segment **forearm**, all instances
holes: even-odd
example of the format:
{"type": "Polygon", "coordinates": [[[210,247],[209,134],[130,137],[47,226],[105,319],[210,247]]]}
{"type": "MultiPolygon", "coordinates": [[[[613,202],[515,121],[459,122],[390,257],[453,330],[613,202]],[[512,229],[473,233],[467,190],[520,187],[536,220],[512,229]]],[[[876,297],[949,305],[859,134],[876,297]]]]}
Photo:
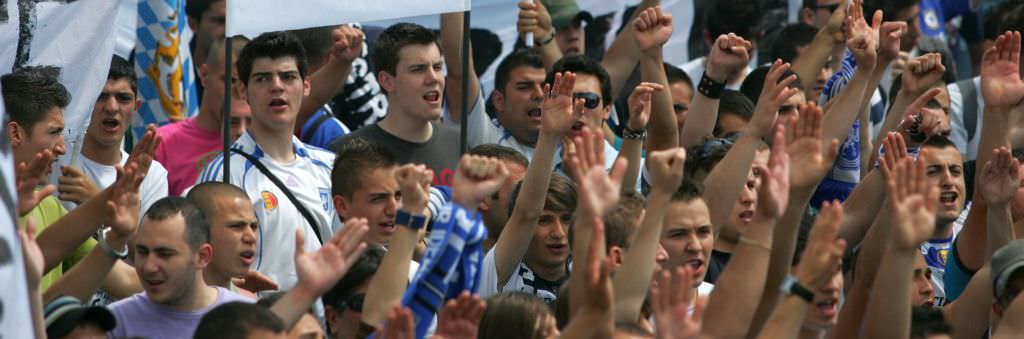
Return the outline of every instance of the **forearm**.
{"type": "MultiPolygon", "coordinates": [[[[552,40],[546,44],[539,47],[539,50],[546,70],[551,70],[553,66],[558,60],[562,59],[563,55],[560,49],[559,49],[556,41],[552,40]]],[[[540,39],[540,36],[535,38],[540,39]]]]}
{"type": "Polygon", "coordinates": [[[786,338],[796,338],[803,322],[809,305],[806,301],[796,296],[791,295],[785,298],[781,304],[774,310],[767,324],[757,337],[761,339],[786,338]]]}
{"type": "Polygon", "coordinates": [[[912,270],[915,255],[919,255],[915,248],[907,249],[896,248],[892,243],[883,259],[874,285],[880,287],[871,289],[871,295],[865,315],[864,328],[865,338],[903,338],[908,337],[910,333],[912,274],[912,270]]]}
{"type": "MultiPolygon", "coordinates": [[[[640,64],[641,68],[641,81],[655,83],[665,86],[665,90],[654,92],[651,99],[651,116],[648,125],[648,151],[656,151],[679,147],[679,133],[676,120],[671,93],[668,89],[668,82],[664,67],[663,59],[660,53],[655,57],[643,57],[640,64]]],[[[696,114],[688,114],[687,127],[690,123],[690,118],[697,118],[696,114]]],[[[715,127],[712,119],[710,128],[715,127]]],[[[695,93],[695,99],[701,95],[695,93]]],[[[693,106],[695,110],[700,106],[693,106]]],[[[717,108],[717,99],[715,103],[717,108]]]]}
{"type": "Polygon", "coordinates": [[[879,169],[874,169],[854,188],[847,200],[843,202],[844,215],[839,230],[839,237],[844,239],[852,247],[861,243],[864,238],[882,205],[886,196],[885,180],[884,176],[879,169]]]}
{"type": "MultiPolygon", "coordinates": [[[[590,243],[593,236],[592,225],[582,225],[582,223],[588,222],[594,217],[577,207],[577,211],[581,211],[579,215],[574,219],[572,249],[573,253],[590,253],[590,243]]],[[[582,307],[585,303],[586,290],[585,281],[585,269],[570,270],[569,289],[569,313],[570,317],[576,314],[582,307]]],[[[598,253],[606,253],[606,249],[598,249],[598,253]]],[[[602,242],[599,246],[605,246],[602,242]]]]}
{"type": "Polygon", "coordinates": [[[639,180],[641,169],[641,157],[643,149],[643,141],[640,139],[623,139],[621,147],[619,151],[618,157],[627,159],[627,164],[626,171],[623,178],[621,188],[623,192],[632,192],[636,190],[637,182],[639,180]]]}
{"type": "MultiPolygon", "coordinates": [[[[705,137],[713,134],[714,128],[717,121],[720,100],[710,98],[695,90],[689,112],[681,135],[680,146],[684,147],[688,147],[701,144],[705,137]]],[[[696,78],[695,83],[700,80],[696,78]]]]}
{"type": "Polygon", "coordinates": [[[642,305],[647,295],[650,280],[655,268],[655,258],[657,254],[664,216],[672,192],[665,192],[665,187],[654,187],[647,198],[644,217],[621,266],[613,277],[615,304],[615,323],[634,322],[640,319],[642,305]]]}
{"type": "Polygon", "coordinates": [[[859,335],[863,321],[864,314],[868,301],[868,292],[863,284],[855,282],[850,290],[847,294],[839,314],[838,323],[829,332],[827,339],[848,339],[859,338],[859,335]]]}
{"type": "MultiPolygon", "coordinates": [[[[82,300],[88,300],[95,291],[99,288],[111,271],[116,259],[107,254],[104,249],[97,245],[84,259],[75,265],[58,280],[46,290],[43,296],[43,300],[49,301],[59,296],[64,295],[72,296],[82,300]]],[[[124,245],[110,244],[116,248],[124,245]]],[[[122,239],[121,244],[124,243],[122,239]]]]}
{"type": "Polygon", "coordinates": [[[109,198],[112,191],[108,188],[76,208],[41,232],[37,237],[37,241],[44,255],[45,263],[43,271],[47,272],[58,265],[93,234],[101,224],[105,217],[106,209],[105,203],[109,198]]]}
{"type": "MultiPolygon", "coordinates": [[[[987,214],[988,205],[979,190],[975,190],[967,222],[965,226],[958,236],[955,244],[958,256],[965,269],[972,271],[976,271],[987,262],[987,253],[988,241],[987,224],[984,219],[987,214]]],[[[979,142],[977,162],[979,168],[993,159],[992,150],[999,147],[1009,146],[1008,136],[1010,123],[1008,109],[997,107],[990,107],[986,106],[984,111],[981,138],[979,142]]],[[[984,171],[978,170],[975,179],[976,184],[982,182],[981,176],[984,171]]]]}
{"type": "Polygon", "coordinates": [[[447,72],[445,91],[447,95],[447,107],[451,118],[459,123],[463,110],[462,103],[464,94],[471,100],[475,100],[479,91],[479,81],[473,65],[471,44],[467,49],[469,52],[468,65],[463,66],[462,45],[464,14],[460,12],[441,14],[441,36],[440,41],[447,67],[447,72]],[[468,83],[463,84],[464,68],[468,73],[468,83]],[[461,92],[465,86],[466,93],[461,92]]]}
{"type": "Polygon", "coordinates": [[[848,134],[851,126],[862,111],[862,101],[871,79],[871,68],[862,68],[859,65],[852,78],[833,100],[831,105],[826,107],[823,122],[823,139],[827,142],[833,139],[844,140],[848,134]]]}
{"type": "Polygon", "coordinates": [[[974,339],[983,337],[989,326],[989,312],[991,307],[995,302],[991,288],[990,266],[986,265],[976,273],[972,277],[964,291],[957,300],[942,308],[945,320],[956,330],[952,334],[952,339],[974,339]]]}
{"type": "Polygon", "coordinates": [[[854,280],[863,283],[869,290],[873,285],[875,281],[883,255],[888,245],[893,226],[891,222],[893,214],[890,208],[885,207],[880,210],[868,231],[864,239],[859,252],[856,263],[854,280]]]}
{"type": "Polygon", "coordinates": [[[1009,204],[1000,206],[988,206],[986,213],[987,217],[987,249],[985,258],[991,258],[995,251],[1002,247],[1014,239],[1014,234],[1011,213],[1009,204]]]}
{"type": "MultiPolygon", "coordinates": [[[[791,69],[796,73],[801,81],[803,88],[808,89],[814,88],[818,74],[827,63],[835,45],[834,41],[828,33],[824,30],[819,30],[810,44],[799,58],[793,60],[791,69]]],[[[816,101],[817,98],[806,98],[810,101],[816,101]]]]}
{"type": "MultiPolygon", "coordinates": [[[[346,62],[338,59],[331,58],[327,63],[316,72],[309,76],[310,86],[310,94],[303,99],[300,107],[299,116],[307,119],[320,109],[340,91],[347,79],[351,71],[352,67],[351,61],[346,62]]],[[[296,125],[297,130],[302,128],[301,124],[296,125]]],[[[304,119],[299,119],[299,121],[304,121],[304,119]]]]}
{"type": "Polygon", "coordinates": [[[379,327],[387,318],[388,314],[394,306],[400,303],[407,285],[410,266],[410,262],[419,237],[417,231],[405,226],[399,226],[389,243],[388,251],[383,258],[377,271],[372,278],[365,297],[364,308],[362,314],[362,322],[379,327]]]}
{"type": "Polygon", "coordinates": [[[871,155],[872,163],[877,160],[879,156],[878,152],[883,140],[887,137],[888,133],[896,130],[899,124],[902,119],[907,108],[920,94],[908,94],[905,90],[901,90],[898,94],[886,115],[882,127],[875,139],[871,155]]]}
{"type": "Polygon", "coordinates": [[[522,258],[533,237],[533,231],[543,210],[546,194],[552,173],[554,154],[559,139],[542,131],[538,139],[533,158],[528,167],[511,215],[494,247],[496,268],[499,285],[503,285],[522,258]]]}
{"type": "Polygon", "coordinates": [[[626,82],[632,73],[643,53],[641,51],[634,38],[634,26],[631,24],[637,15],[642,12],[647,8],[657,4],[660,1],[652,0],[644,0],[640,4],[634,11],[631,17],[626,20],[624,26],[607,50],[601,63],[609,75],[613,96],[621,93],[626,82]]]}
{"type": "Polygon", "coordinates": [[[705,318],[708,324],[719,324],[705,329],[714,338],[744,338],[759,306],[749,301],[761,299],[765,288],[765,280],[768,269],[775,220],[756,217],[735,248],[734,254],[717,281],[706,310],[705,318]]]}
{"type": "Polygon", "coordinates": [[[32,314],[32,319],[35,336],[38,339],[43,339],[47,338],[44,314],[44,305],[42,301],[42,297],[40,293],[38,284],[35,286],[28,286],[29,294],[30,307],[32,314]]]}
{"type": "Polygon", "coordinates": [[[119,260],[114,263],[110,272],[103,281],[101,289],[115,299],[122,299],[144,291],[142,287],[137,274],[134,268],[123,261],[119,260]]]}
{"type": "Polygon", "coordinates": [[[308,289],[302,284],[298,284],[287,292],[271,307],[271,311],[281,319],[285,326],[284,327],[289,329],[293,327],[298,321],[310,308],[319,296],[319,295],[308,289]]]}
{"type": "Polygon", "coordinates": [[[609,338],[613,335],[614,325],[610,310],[595,310],[584,308],[573,317],[558,338],[572,339],[609,338]]]}
{"type": "Polygon", "coordinates": [[[761,141],[760,136],[748,130],[744,130],[740,137],[724,157],[712,170],[704,180],[705,190],[705,198],[710,214],[710,220],[715,227],[716,231],[728,220],[729,214],[738,199],[750,170],[757,149],[761,141]]]}

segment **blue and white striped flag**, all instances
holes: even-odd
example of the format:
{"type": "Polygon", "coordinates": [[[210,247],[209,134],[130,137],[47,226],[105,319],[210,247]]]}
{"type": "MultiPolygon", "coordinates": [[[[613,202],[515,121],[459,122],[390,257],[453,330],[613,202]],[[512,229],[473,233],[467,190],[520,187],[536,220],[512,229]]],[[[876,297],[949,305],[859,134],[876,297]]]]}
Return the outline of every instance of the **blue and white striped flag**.
{"type": "Polygon", "coordinates": [[[132,124],[133,134],[137,140],[144,132],[145,126],[151,123],[160,125],[194,116],[198,111],[198,105],[193,62],[188,44],[192,34],[187,25],[185,11],[185,0],[140,0],[138,6],[137,43],[135,50],[135,66],[140,97],[143,102],[132,124]]]}

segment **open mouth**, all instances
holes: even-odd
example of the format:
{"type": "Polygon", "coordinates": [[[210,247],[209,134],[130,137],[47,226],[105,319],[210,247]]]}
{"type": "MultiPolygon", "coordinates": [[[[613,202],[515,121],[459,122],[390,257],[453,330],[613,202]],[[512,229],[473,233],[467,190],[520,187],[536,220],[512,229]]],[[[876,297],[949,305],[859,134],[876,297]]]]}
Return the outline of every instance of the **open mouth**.
{"type": "Polygon", "coordinates": [[[955,203],[959,195],[957,192],[953,191],[945,191],[947,192],[942,192],[939,197],[939,199],[940,203],[945,204],[951,204],[955,203]]]}
{"type": "Polygon", "coordinates": [[[744,211],[739,214],[739,217],[742,222],[747,223],[751,222],[754,215],[754,211],[749,210],[745,211],[744,211]]]}
{"type": "Polygon", "coordinates": [[[385,233],[386,234],[391,234],[395,232],[396,228],[393,222],[387,222],[385,223],[379,223],[378,226],[380,227],[381,231],[385,233]]]}
{"type": "Polygon", "coordinates": [[[584,124],[582,121],[577,121],[572,125],[571,130],[574,132],[579,132],[583,130],[584,124]]]}
{"type": "Polygon", "coordinates": [[[567,245],[565,244],[555,244],[551,245],[547,245],[547,248],[551,251],[555,253],[560,254],[564,253],[567,249],[567,245]]]}
{"type": "Polygon", "coordinates": [[[542,112],[540,108],[535,108],[527,111],[527,115],[532,118],[540,118],[542,114],[542,112]]]}
{"type": "Polygon", "coordinates": [[[273,109],[277,110],[281,110],[285,109],[288,105],[287,101],[283,99],[279,98],[275,98],[270,101],[270,107],[273,109]]]}
{"type": "Polygon", "coordinates": [[[829,298],[815,304],[815,306],[822,315],[829,317],[835,317],[836,313],[837,304],[838,300],[834,298],[829,298]]]}
{"type": "Polygon", "coordinates": [[[699,259],[689,259],[691,260],[686,260],[683,264],[683,265],[688,266],[694,271],[692,272],[698,272],[704,265],[704,264],[703,260],[699,259]]]}
{"type": "Polygon", "coordinates": [[[423,99],[428,102],[433,104],[438,103],[440,103],[440,92],[435,90],[428,92],[422,96],[423,99]]]}
{"type": "Polygon", "coordinates": [[[251,265],[254,261],[255,255],[255,251],[251,250],[245,250],[247,251],[242,251],[239,255],[243,263],[247,265],[251,265]]]}
{"type": "Polygon", "coordinates": [[[154,288],[157,287],[161,286],[165,281],[161,279],[143,279],[142,281],[146,287],[154,288]]]}
{"type": "Polygon", "coordinates": [[[106,118],[101,121],[101,123],[105,130],[116,130],[120,126],[120,122],[116,119],[112,118],[106,118]]]}

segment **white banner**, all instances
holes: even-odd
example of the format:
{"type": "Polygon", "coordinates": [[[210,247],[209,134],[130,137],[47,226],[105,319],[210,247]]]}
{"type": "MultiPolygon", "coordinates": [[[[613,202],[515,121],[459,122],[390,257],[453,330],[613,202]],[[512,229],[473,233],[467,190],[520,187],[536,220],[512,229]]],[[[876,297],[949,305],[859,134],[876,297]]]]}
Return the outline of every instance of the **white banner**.
{"type": "Polygon", "coordinates": [[[65,137],[69,154],[75,148],[74,141],[85,132],[94,104],[106,80],[114,47],[114,28],[121,1],[101,0],[71,0],[49,1],[34,0],[30,1],[0,1],[7,9],[0,17],[0,74],[10,73],[14,67],[32,65],[54,65],[62,68],[61,82],[71,94],[72,99],[65,111],[65,137]],[[27,24],[19,25],[23,15],[27,24]]]}
{"type": "Polygon", "coordinates": [[[315,0],[293,1],[261,0],[228,0],[226,34],[231,35],[242,34],[253,38],[263,32],[297,29],[333,25],[351,22],[381,20],[469,10],[472,0],[372,0],[315,0]]]}
{"type": "Polygon", "coordinates": [[[7,118],[3,105],[0,105],[0,119],[3,135],[0,139],[0,276],[3,280],[4,287],[0,291],[0,338],[33,338],[32,316],[20,240],[18,236],[15,215],[17,198],[14,180],[14,158],[7,135],[7,118]]]}

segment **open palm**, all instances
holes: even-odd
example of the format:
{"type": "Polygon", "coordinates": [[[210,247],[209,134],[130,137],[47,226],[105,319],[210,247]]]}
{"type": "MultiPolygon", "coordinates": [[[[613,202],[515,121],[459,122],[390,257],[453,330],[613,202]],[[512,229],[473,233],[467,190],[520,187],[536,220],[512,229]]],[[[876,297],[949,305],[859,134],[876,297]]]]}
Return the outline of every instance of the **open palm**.
{"type": "Polygon", "coordinates": [[[366,219],[351,219],[346,221],[346,225],[316,252],[308,253],[304,252],[304,236],[302,230],[297,228],[296,239],[295,265],[299,283],[306,286],[319,295],[324,293],[336,284],[365,250],[367,245],[361,240],[368,229],[366,219]]]}
{"type": "Polygon", "coordinates": [[[798,118],[791,120],[792,139],[785,149],[789,155],[791,163],[800,164],[790,168],[790,185],[795,188],[806,188],[817,184],[826,174],[838,153],[838,140],[831,140],[828,149],[823,152],[822,137],[822,123],[823,115],[821,110],[812,102],[801,107],[798,118]]]}
{"type": "Polygon", "coordinates": [[[998,37],[994,46],[984,52],[981,69],[982,91],[986,105],[1002,107],[1009,107],[1019,104],[1024,96],[1024,82],[1021,78],[1020,69],[1020,59],[1021,37],[1020,32],[1006,32],[998,37]]]}

